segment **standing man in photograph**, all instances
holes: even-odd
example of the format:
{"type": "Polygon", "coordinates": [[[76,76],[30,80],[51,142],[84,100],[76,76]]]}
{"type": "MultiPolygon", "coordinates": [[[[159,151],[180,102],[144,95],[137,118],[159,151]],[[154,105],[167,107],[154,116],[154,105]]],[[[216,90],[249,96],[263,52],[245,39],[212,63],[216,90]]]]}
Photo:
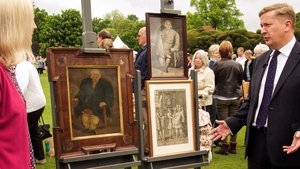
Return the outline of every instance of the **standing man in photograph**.
{"type": "Polygon", "coordinates": [[[175,68],[175,64],[178,58],[178,53],[180,45],[180,38],[178,32],[176,31],[172,28],[172,24],[170,20],[166,20],[164,23],[164,28],[161,32],[162,43],[163,47],[163,55],[160,59],[160,64],[161,62],[162,69],[164,72],[168,72],[168,68],[170,64],[173,55],[174,56],[175,54],[175,57],[173,57],[174,62],[174,66],[175,68]]]}
{"type": "Polygon", "coordinates": [[[257,58],[254,64],[253,73],[251,84],[250,101],[241,108],[239,112],[223,121],[216,121],[220,125],[211,131],[211,138],[215,140],[220,138],[225,139],[227,135],[236,133],[245,125],[247,125],[246,138],[246,155],[248,158],[248,169],[300,169],[300,110],[299,104],[300,86],[300,43],[295,39],[294,32],[296,19],[296,15],[292,7],[285,3],[278,3],[263,8],[259,14],[262,34],[266,43],[271,49],[257,58]]]}

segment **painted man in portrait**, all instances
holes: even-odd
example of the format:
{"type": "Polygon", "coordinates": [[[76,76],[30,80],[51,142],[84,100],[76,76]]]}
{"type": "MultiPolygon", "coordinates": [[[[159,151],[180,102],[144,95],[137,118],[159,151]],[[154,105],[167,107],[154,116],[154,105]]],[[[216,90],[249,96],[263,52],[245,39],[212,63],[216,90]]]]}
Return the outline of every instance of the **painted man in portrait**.
{"type": "Polygon", "coordinates": [[[111,83],[105,79],[101,78],[101,74],[100,69],[91,69],[90,76],[82,80],[81,82],[79,91],[73,100],[74,105],[75,105],[74,109],[74,113],[76,117],[81,119],[83,123],[83,127],[92,131],[99,127],[103,127],[112,123],[111,114],[111,109],[113,105],[114,96],[113,93],[113,88],[111,83]]]}

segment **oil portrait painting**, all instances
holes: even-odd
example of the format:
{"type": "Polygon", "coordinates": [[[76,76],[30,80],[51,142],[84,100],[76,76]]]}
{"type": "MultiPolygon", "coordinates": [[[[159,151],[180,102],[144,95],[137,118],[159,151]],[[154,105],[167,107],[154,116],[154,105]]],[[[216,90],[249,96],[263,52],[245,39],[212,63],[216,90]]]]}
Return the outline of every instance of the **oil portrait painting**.
{"type": "Polygon", "coordinates": [[[102,66],[102,67],[68,67],[69,101],[70,110],[71,132],[73,139],[78,139],[89,136],[103,136],[121,134],[123,131],[122,126],[122,113],[119,87],[119,72],[117,67],[102,66]]]}

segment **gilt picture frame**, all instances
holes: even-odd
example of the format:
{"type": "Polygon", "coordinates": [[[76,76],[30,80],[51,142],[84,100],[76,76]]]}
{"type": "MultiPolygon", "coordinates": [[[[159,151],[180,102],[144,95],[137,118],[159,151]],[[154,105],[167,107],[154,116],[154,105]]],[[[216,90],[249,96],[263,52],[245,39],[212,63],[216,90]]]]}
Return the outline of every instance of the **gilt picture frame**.
{"type": "Polygon", "coordinates": [[[151,80],[146,82],[147,90],[148,115],[148,119],[149,131],[149,155],[152,157],[164,156],[177,154],[195,151],[195,135],[194,118],[192,86],[192,80],[151,80]]]}
{"type": "Polygon", "coordinates": [[[71,135],[72,140],[83,139],[91,137],[104,137],[116,135],[122,135],[124,131],[123,124],[123,119],[122,100],[120,94],[121,89],[120,86],[120,66],[104,65],[99,66],[95,65],[91,65],[89,66],[67,66],[67,72],[69,103],[69,111],[71,135]],[[98,104],[103,104],[102,108],[98,104]]]}

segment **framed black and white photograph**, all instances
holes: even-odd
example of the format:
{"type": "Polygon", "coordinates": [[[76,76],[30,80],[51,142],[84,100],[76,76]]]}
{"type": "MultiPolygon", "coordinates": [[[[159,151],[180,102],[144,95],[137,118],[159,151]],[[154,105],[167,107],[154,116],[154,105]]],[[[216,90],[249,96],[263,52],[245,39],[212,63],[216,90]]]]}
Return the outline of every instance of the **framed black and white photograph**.
{"type": "Polygon", "coordinates": [[[186,34],[186,17],[184,16],[173,14],[160,14],[146,13],[147,37],[148,51],[148,55],[149,73],[150,79],[187,79],[187,70],[186,66],[187,60],[187,48],[186,41],[187,43],[186,34]]]}
{"type": "Polygon", "coordinates": [[[163,156],[195,151],[195,137],[194,117],[192,93],[192,80],[169,80],[159,81],[146,81],[147,91],[148,110],[149,140],[149,155],[153,157],[159,156],[163,156]]]}

